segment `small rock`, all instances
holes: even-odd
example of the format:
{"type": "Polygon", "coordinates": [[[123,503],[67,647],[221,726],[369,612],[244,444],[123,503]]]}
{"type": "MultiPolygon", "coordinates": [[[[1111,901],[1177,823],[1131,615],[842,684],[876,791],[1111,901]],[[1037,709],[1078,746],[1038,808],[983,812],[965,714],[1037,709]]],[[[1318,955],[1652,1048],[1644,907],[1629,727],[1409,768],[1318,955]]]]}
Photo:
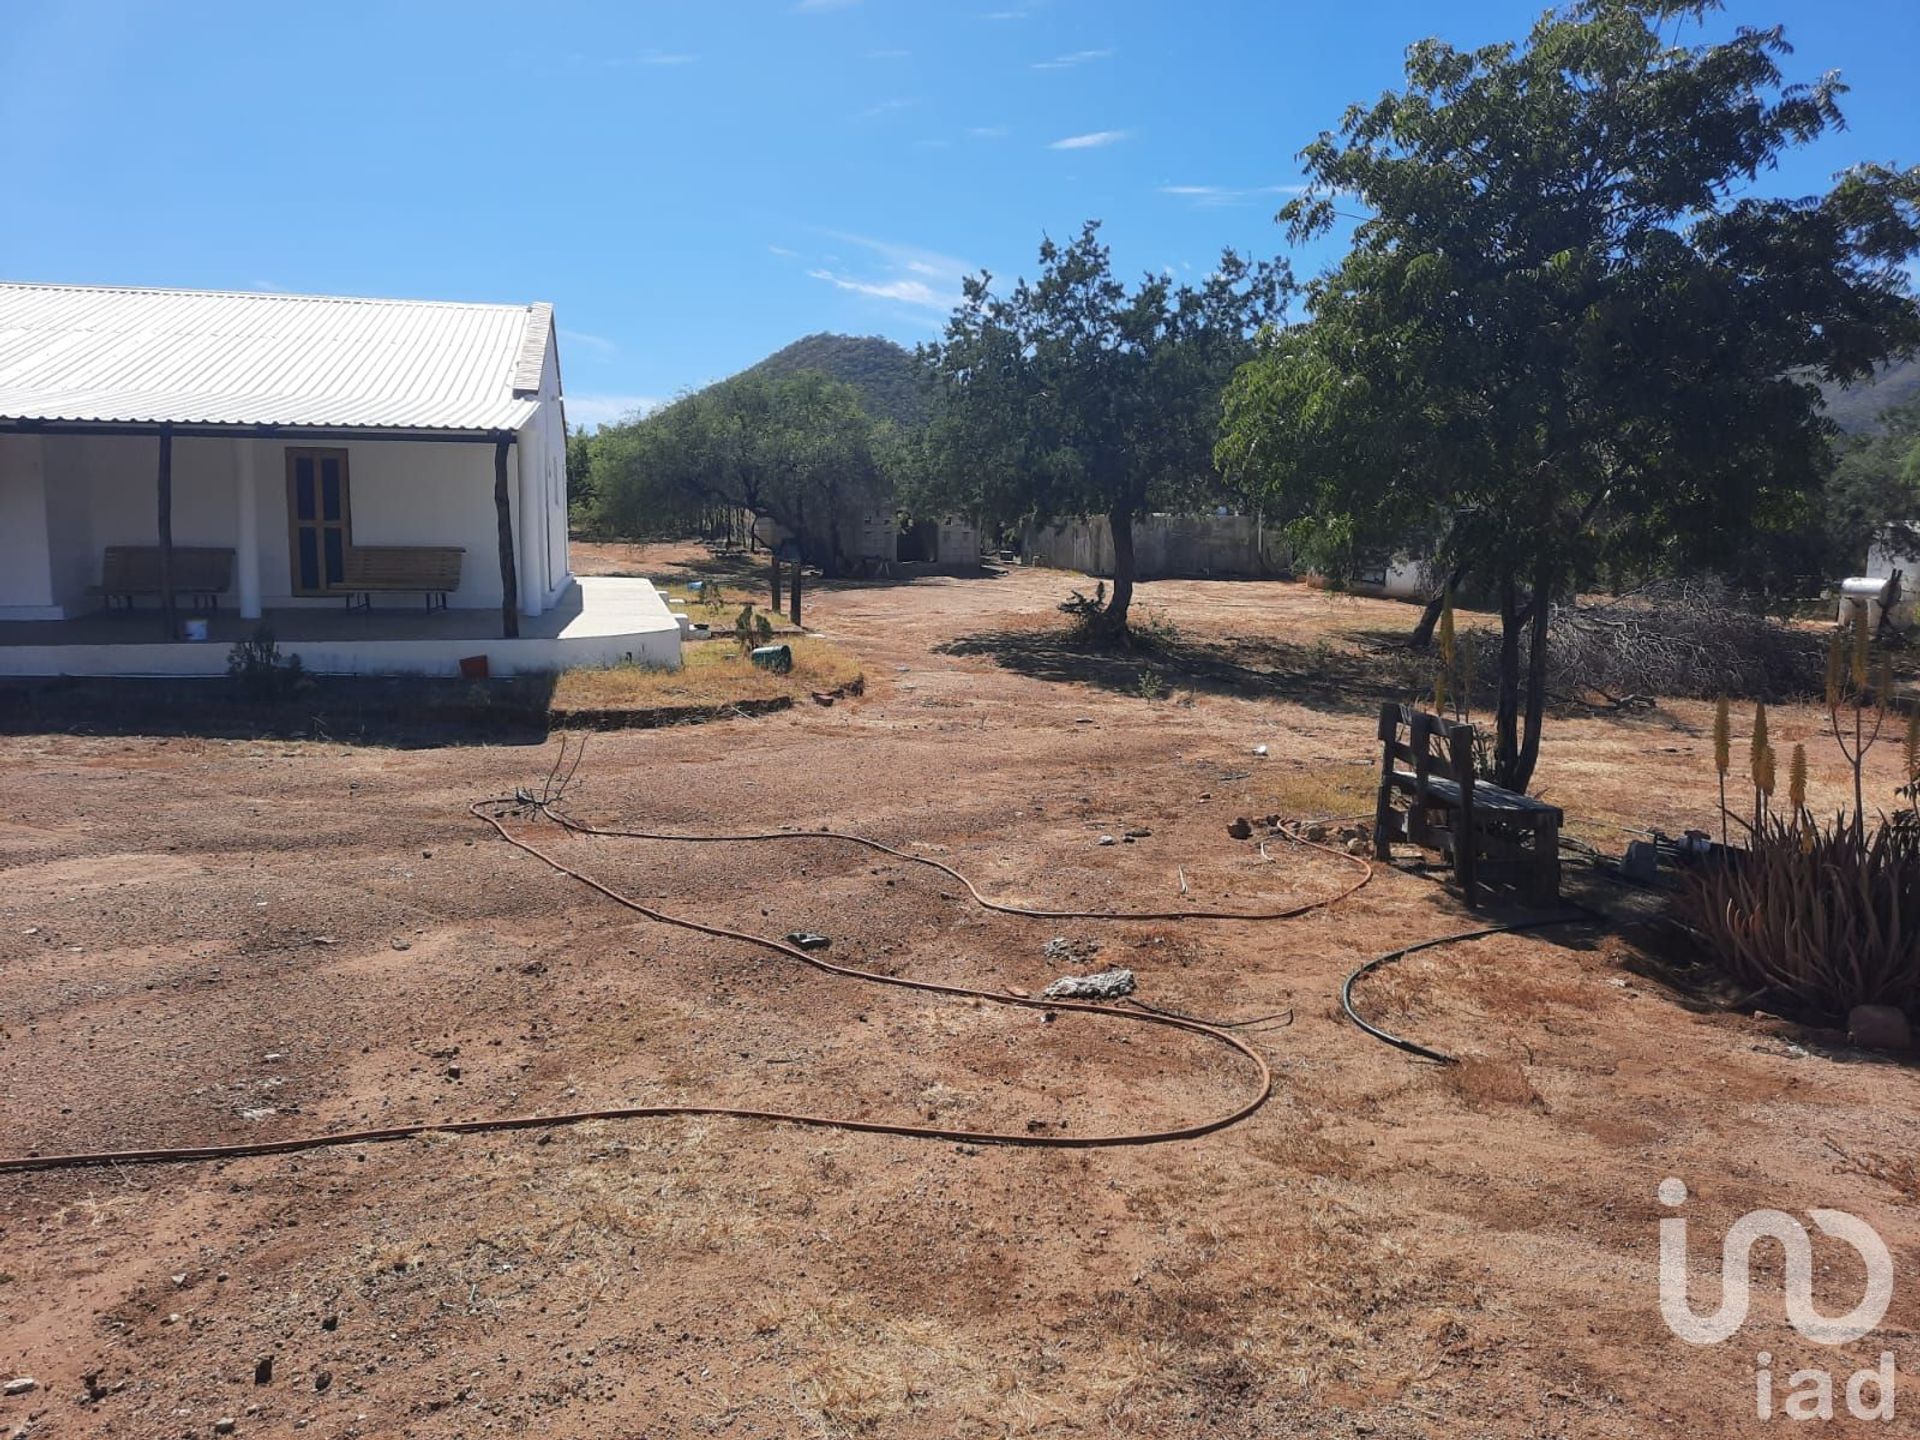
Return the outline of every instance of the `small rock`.
{"type": "Polygon", "coordinates": [[[258,1387],[270,1384],[272,1380],[274,1360],[272,1354],[260,1356],[256,1363],[254,1374],[254,1382],[258,1387]]]}
{"type": "Polygon", "coordinates": [[[313,1384],[316,1391],[323,1392],[329,1388],[333,1378],[331,1372],[323,1369],[314,1376],[313,1384]]]}
{"type": "Polygon", "coordinates": [[[1260,744],[1252,747],[1252,753],[1255,757],[1265,758],[1269,755],[1268,746],[1264,744],[1260,744]]]}
{"type": "Polygon", "coordinates": [[[1228,825],[1227,832],[1230,837],[1237,840],[1245,840],[1251,837],[1253,832],[1251,821],[1245,817],[1238,817],[1228,825]]]}
{"type": "Polygon", "coordinates": [[[171,1283],[177,1288],[185,1286],[189,1277],[184,1271],[170,1276],[171,1283]]]}
{"type": "Polygon", "coordinates": [[[1151,837],[1152,831],[1146,827],[1133,827],[1124,832],[1125,838],[1134,840],[1151,837]]]}
{"type": "Polygon", "coordinates": [[[1056,999],[1111,1000],[1121,998],[1133,992],[1136,987],[1134,972],[1124,967],[1114,967],[1102,972],[1083,976],[1062,976],[1048,985],[1042,993],[1045,998],[1056,999]]]}
{"type": "Polygon", "coordinates": [[[172,1325],[180,1323],[182,1317],[179,1312],[170,1312],[165,1319],[163,1323],[166,1325],[172,1325]]]}
{"type": "Polygon", "coordinates": [[[1097,845],[1104,847],[1108,846],[1112,846],[1118,843],[1115,837],[1109,834],[1104,834],[1098,837],[1097,845]]]}
{"type": "Polygon", "coordinates": [[[1346,851],[1349,855],[1358,856],[1365,856],[1369,849],[1367,841],[1357,835],[1346,841],[1346,851]]]}
{"type": "Polygon", "coordinates": [[[223,1416],[215,1421],[213,1430],[216,1435],[226,1435],[234,1433],[237,1423],[233,1417],[223,1416]]]}
{"type": "Polygon", "coordinates": [[[321,1322],[322,1329],[329,1332],[337,1330],[339,1323],[339,1318],[337,1314],[328,1314],[321,1322]]]}
{"type": "Polygon", "coordinates": [[[798,930],[787,934],[787,938],[790,943],[803,950],[824,950],[830,948],[831,942],[830,937],[817,933],[798,930]]]}
{"type": "Polygon", "coordinates": [[[395,937],[391,942],[392,949],[396,951],[406,951],[411,948],[410,943],[404,940],[395,937]]]}
{"type": "Polygon", "coordinates": [[[445,1069],[445,1075],[447,1079],[455,1081],[460,1080],[462,1073],[462,1068],[457,1064],[449,1064],[445,1069]]]}
{"type": "Polygon", "coordinates": [[[1302,832],[1305,839],[1314,843],[1323,843],[1328,835],[1328,828],[1324,823],[1315,822],[1307,825],[1302,832]]]}
{"type": "Polygon", "coordinates": [[[1848,1034],[1853,1044],[1864,1048],[1887,1051],[1907,1050],[1912,1043],[1911,1027],[1904,1013],[1897,1007],[1881,1005],[1859,1005],[1850,1010],[1848,1021],[1848,1034]]]}
{"type": "Polygon", "coordinates": [[[7,1381],[3,1387],[5,1396],[15,1396],[28,1393],[35,1389],[38,1381],[32,1376],[22,1376],[7,1381]]]}

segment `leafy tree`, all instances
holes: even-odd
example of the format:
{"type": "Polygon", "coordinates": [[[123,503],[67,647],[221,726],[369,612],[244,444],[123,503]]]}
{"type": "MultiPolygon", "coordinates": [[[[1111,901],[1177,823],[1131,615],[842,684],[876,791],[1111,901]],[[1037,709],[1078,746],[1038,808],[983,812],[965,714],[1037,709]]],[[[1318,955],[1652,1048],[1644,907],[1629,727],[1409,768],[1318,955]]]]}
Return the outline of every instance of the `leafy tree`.
{"type": "Polygon", "coordinates": [[[594,512],[595,493],[592,475],[591,438],[584,425],[569,428],[566,438],[566,490],[570,515],[579,523],[594,512]]]}
{"type": "MultiPolygon", "coordinates": [[[[625,533],[657,533],[664,516],[686,527],[691,517],[717,510],[741,511],[782,528],[795,542],[800,556],[834,575],[842,562],[842,528],[858,516],[892,504],[887,428],[869,418],[853,388],[813,370],[777,377],[748,373],[682,398],[634,424],[604,428],[594,441],[594,478],[601,512],[610,527],[625,533]]],[[[774,603],[779,604],[778,579],[773,579],[774,603]]]]}
{"type": "Polygon", "coordinates": [[[1494,594],[1501,622],[1494,764],[1500,784],[1523,789],[1538,761],[1551,600],[1598,565],[1722,563],[1760,532],[1805,524],[1829,443],[1816,382],[1859,379],[1885,358],[1920,346],[1920,325],[1903,265],[1920,247],[1920,172],[1861,165],[1815,200],[1764,199],[1742,190],[1787,151],[1841,125],[1838,79],[1787,85],[1780,29],[1743,29],[1724,43],[1683,46],[1662,39],[1662,26],[1705,17],[1714,0],[1585,0],[1539,20],[1526,42],[1462,51],[1432,39],[1409,49],[1405,90],[1355,108],[1302,152],[1311,186],[1280,213],[1295,241],[1327,232],[1346,209],[1360,208],[1349,255],[1308,289],[1309,324],[1274,336],[1232,384],[1220,463],[1266,493],[1308,558],[1338,569],[1361,546],[1390,546],[1423,529],[1433,534],[1442,572],[1465,563],[1494,594]]]}
{"type": "Polygon", "coordinates": [[[1113,638],[1124,638],[1134,583],[1133,518],[1152,507],[1175,508],[1197,503],[1209,490],[1222,389],[1238,364],[1252,354],[1254,333],[1279,317],[1290,282],[1283,266],[1223,254],[1217,270],[1197,287],[1177,285],[1165,275],[1148,275],[1131,291],[1113,275],[1108,248],[1098,240],[1098,222],[1090,222],[1064,247],[1048,239],[1039,247],[1040,277],[997,297],[986,273],[969,279],[942,341],[922,350],[939,399],[920,454],[919,477],[924,506],[939,504],[1001,522],[1082,514],[1105,515],[1111,527],[1115,554],[1113,594],[1096,626],[1113,638]]]}
{"type": "MultiPolygon", "coordinates": [[[[1920,397],[1881,414],[1879,430],[1872,434],[1850,437],[1841,443],[1835,468],[1825,487],[1825,521],[1833,562],[1828,568],[1853,573],[1862,563],[1872,539],[1889,526],[1908,547],[1920,548],[1920,459],[1920,397]]],[[[1920,585],[1920,576],[1906,576],[1903,584],[1920,585]]]]}

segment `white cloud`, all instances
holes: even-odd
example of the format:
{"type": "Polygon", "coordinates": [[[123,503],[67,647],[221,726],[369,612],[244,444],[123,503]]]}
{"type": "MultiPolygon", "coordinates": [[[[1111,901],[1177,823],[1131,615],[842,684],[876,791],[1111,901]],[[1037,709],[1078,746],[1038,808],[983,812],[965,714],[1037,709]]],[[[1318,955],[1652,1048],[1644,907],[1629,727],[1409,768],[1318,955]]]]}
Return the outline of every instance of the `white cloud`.
{"type": "Polygon", "coordinates": [[[985,140],[1007,138],[1011,133],[1011,128],[1005,124],[969,127],[966,132],[967,138],[985,140]]]}
{"type": "Polygon", "coordinates": [[[960,259],[918,247],[845,232],[824,231],[830,238],[864,251],[874,258],[871,265],[857,267],[872,273],[858,273],[844,265],[832,269],[822,266],[808,270],[809,277],[870,299],[890,301],[943,315],[961,300],[961,279],[974,268],[960,259]]]}
{"type": "Polygon", "coordinates": [[[924,281],[909,279],[864,281],[838,275],[824,268],[808,271],[809,277],[827,282],[841,289],[872,298],[889,300],[940,310],[949,308],[924,281]]]}
{"type": "Polygon", "coordinates": [[[1156,187],[1160,194],[1186,199],[1201,207],[1211,208],[1242,205],[1264,196],[1300,194],[1306,187],[1300,185],[1271,185],[1248,187],[1234,187],[1200,184],[1169,184],[1156,187]]]}
{"type": "Polygon", "coordinates": [[[619,348],[617,343],[607,338],[586,332],[560,327],[558,331],[560,337],[569,343],[591,350],[599,354],[608,355],[615,353],[619,348]]]}
{"type": "Polygon", "coordinates": [[[1056,150],[1076,150],[1105,147],[1130,138],[1131,132],[1124,130],[1106,130],[1065,137],[1050,143],[1048,148],[1056,150]]]}
{"type": "Polygon", "coordinates": [[[797,258],[797,252],[789,248],[775,244],[769,244],[766,248],[770,254],[786,258],[797,258]]]}
{"type": "Polygon", "coordinates": [[[591,428],[645,414],[659,407],[663,402],[660,398],[647,395],[604,393],[569,393],[564,396],[564,410],[569,425],[591,428]]]}
{"type": "Polygon", "coordinates": [[[1031,68],[1043,71],[1071,69],[1090,62],[1111,58],[1115,52],[1111,49],[1089,49],[1067,53],[1049,60],[1034,63],[1031,68]]]}
{"type": "Polygon", "coordinates": [[[855,119],[870,119],[897,112],[914,107],[921,103],[918,98],[894,98],[870,106],[856,113],[855,119]]]}

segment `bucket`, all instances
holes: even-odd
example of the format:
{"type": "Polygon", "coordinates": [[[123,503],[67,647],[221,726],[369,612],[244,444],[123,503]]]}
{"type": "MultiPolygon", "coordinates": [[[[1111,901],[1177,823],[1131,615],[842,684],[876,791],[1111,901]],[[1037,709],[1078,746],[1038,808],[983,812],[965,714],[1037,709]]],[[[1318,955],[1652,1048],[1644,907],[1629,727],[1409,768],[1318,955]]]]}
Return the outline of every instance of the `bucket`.
{"type": "Polygon", "coordinates": [[[489,663],[487,654],[476,655],[459,659],[459,669],[461,678],[468,680],[483,680],[489,677],[489,663]]]}
{"type": "Polygon", "coordinates": [[[189,618],[184,620],[182,628],[183,638],[190,642],[205,642],[208,638],[208,621],[204,618],[189,618]]]}

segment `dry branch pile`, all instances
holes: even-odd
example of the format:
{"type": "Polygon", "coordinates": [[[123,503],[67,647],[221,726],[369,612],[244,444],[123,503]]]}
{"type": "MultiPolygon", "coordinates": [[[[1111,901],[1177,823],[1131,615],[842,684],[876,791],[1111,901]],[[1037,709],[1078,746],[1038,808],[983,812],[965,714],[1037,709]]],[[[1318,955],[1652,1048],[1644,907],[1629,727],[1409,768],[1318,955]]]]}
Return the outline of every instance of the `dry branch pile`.
{"type": "Polygon", "coordinates": [[[1819,639],[1760,613],[1722,583],[1714,580],[1661,581],[1625,595],[1556,606],[1550,620],[1549,657],[1551,691],[1566,698],[1596,694],[1615,703],[1628,697],[1707,698],[1725,694],[1775,701],[1819,691],[1824,651],[1819,639]]]}

